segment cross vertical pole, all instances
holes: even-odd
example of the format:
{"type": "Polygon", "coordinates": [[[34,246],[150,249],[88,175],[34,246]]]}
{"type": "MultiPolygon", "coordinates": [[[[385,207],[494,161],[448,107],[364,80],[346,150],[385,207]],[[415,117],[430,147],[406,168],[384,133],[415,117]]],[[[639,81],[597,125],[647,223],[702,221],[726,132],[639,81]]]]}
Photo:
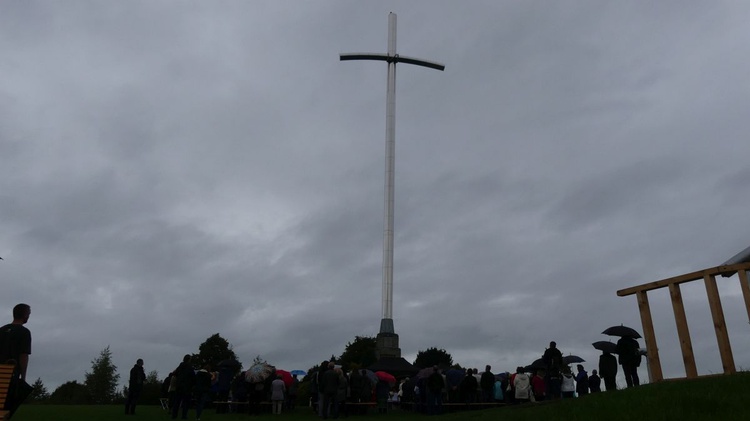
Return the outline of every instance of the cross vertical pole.
{"type": "Polygon", "coordinates": [[[385,178],[385,208],[383,244],[382,308],[381,333],[394,333],[393,320],[393,264],[394,230],[395,176],[395,98],[396,76],[396,63],[401,62],[443,71],[445,66],[439,63],[399,55],[396,51],[396,15],[392,11],[389,15],[387,54],[369,53],[350,53],[340,54],[340,61],[357,60],[371,60],[386,61],[388,65],[386,100],[386,155],[385,178]]]}

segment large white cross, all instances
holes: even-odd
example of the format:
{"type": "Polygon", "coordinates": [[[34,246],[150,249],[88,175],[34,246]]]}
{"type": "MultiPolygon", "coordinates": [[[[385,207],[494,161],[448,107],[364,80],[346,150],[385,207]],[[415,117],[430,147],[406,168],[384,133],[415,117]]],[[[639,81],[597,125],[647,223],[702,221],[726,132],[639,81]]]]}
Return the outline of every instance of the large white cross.
{"type": "Polygon", "coordinates": [[[367,53],[352,53],[340,54],[340,61],[355,60],[376,60],[388,62],[386,106],[386,157],[385,180],[385,207],[383,253],[382,307],[383,317],[380,329],[381,333],[394,333],[392,317],[393,283],[394,198],[395,140],[395,103],[396,63],[401,62],[435,69],[443,71],[446,66],[437,63],[399,55],[396,52],[396,15],[392,11],[389,15],[388,30],[388,45],[387,54],[367,53]]]}

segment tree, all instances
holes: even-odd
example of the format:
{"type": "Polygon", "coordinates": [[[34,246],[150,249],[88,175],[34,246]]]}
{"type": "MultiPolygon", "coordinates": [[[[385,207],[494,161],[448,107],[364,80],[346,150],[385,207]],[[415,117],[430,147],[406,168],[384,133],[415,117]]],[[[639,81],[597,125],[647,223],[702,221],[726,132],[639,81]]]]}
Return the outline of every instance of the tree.
{"type": "Polygon", "coordinates": [[[192,354],[192,362],[194,366],[201,368],[209,364],[212,368],[216,368],[221,361],[231,359],[238,360],[236,354],[233,352],[231,344],[225,339],[221,337],[219,333],[215,333],[199,346],[199,354],[192,354]]]}
{"type": "Polygon", "coordinates": [[[337,363],[341,365],[344,369],[348,371],[353,368],[367,367],[373,364],[377,361],[376,354],[376,339],[372,337],[359,336],[355,336],[354,341],[347,343],[344,353],[337,359],[337,363]]]}
{"type": "Polygon", "coordinates": [[[118,383],[120,376],[117,372],[117,368],[112,361],[112,354],[108,345],[100,353],[99,357],[92,361],[92,373],[86,372],[84,385],[88,393],[91,403],[96,404],[112,404],[118,396],[117,389],[118,383]]]}
{"type": "Polygon", "coordinates": [[[424,368],[433,366],[446,367],[451,367],[453,364],[452,356],[444,349],[439,349],[434,346],[423,351],[419,351],[413,364],[418,367],[424,368]]]}
{"type": "Polygon", "coordinates": [[[49,398],[49,403],[54,404],[73,404],[78,405],[83,404],[87,404],[89,400],[88,392],[86,386],[75,381],[70,381],[61,385],[53,391],[49,398]]]}
{"type": "Polygon", "coordinates": [[[32,385],[33,388],[31,393],[29,396],[29,400],[32,402],[41,402],[45,401],[50,398],[50,394],[48,392],[41,379],[42,378],[37,378],[35,382],[32,385]]]}

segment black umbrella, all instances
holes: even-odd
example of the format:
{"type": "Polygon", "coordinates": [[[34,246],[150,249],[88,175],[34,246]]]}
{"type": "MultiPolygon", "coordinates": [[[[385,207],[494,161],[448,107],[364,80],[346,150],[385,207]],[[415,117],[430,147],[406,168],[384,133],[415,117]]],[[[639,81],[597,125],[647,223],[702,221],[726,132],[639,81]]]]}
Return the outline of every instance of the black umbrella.
{"type": "Polygon", "coordinates": [[[523,368],[524,373],[525,372],[534,372],[538,370],[545,370],[547,369],[547,365],[541,358],[536,360],[529,365],[523,368]]]}
{"type": "Polygon", "coordinates": [[[642,337],[635,329],[621,325],[619,326],[613,326],[608,328],[601,333],[612,336],[629,337],[637,339],[642,337]]]}
{"type": "Polygon", "coordinates": [[[592,343],[592,344],[595,349],[610,353],[615,354],[617,353],[617,349],[616,344],[608,341],[599,341],[592,343]]]}
{"type": "Polygon", "coordinates": [[[569,364],[585,362],[586,361],[582,358],[578,356],[574,355],[567,355],[569,356],[564,356],[562,360],[564,364],[569,364]]]}

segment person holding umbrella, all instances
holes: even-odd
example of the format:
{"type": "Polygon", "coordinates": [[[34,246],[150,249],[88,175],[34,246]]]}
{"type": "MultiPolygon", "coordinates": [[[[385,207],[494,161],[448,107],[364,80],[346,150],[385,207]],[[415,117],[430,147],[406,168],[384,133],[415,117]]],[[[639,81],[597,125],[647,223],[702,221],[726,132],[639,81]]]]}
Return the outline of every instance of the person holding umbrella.
{"type": "Polygon", "coordinates": [[[599,359],[599,372],[604,381],[606,391],[612,391],[617,389],[615,378],[617,374],[618,368],[617,360],[610,352],[605,350],[602,353],[599,359]]]}
{"type": "Polygon", "coordinates": [[[636,339],[628,336],[622,336],[617,343],[617,351],[619,355],[619,362],[622,367],[626,382],[628,388],[632,387],[639,386],[639,379],[637,369],[641,361],[641,355],[639,349],[639,345],[636,339]]]}

